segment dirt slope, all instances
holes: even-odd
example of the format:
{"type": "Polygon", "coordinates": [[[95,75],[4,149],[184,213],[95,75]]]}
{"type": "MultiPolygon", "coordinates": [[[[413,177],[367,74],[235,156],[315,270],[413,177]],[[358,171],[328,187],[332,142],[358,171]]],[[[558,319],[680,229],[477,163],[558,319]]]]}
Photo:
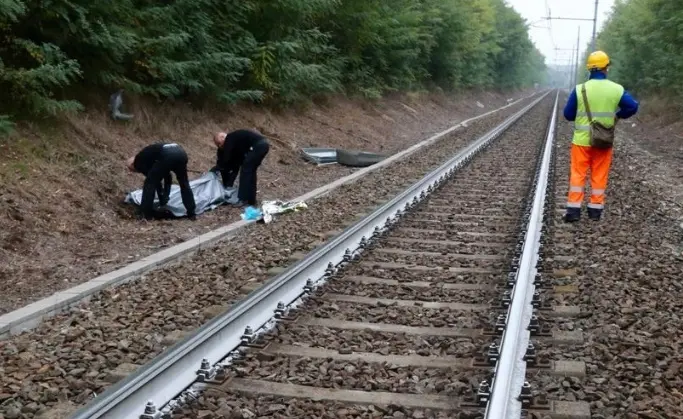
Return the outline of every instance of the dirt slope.
{"type": "MultiPolygon", "coordinates": [[[[121,203],[127,192],[142,186],[143,177],[126,172],[123,160],[151,142],[166,139],[180,143],[190,155],[190,170],[203,171],[214,165],[215,151],[210,136],[217,130],[255,127],[297,147],[320,146],[355,148],[392,154],[459,121],[504,105],[509,98],[519,98],[529,92],[510,93],[469,93],[453,99],[444,96],[394,97],[370,104],[346,99],[335,100],[324,106],[314,106],[302,111],[276,112],[250,106],[212,113],[193,111],[181,106],[157,106],[134,104],[129,108],[136,118],[131,123],[114,123],[103,111],[89,111],[53,127],[22,127],[17,135],[0,141],[0,279],[3,291],[0,295],[0,313],[6,312],[119,267],[166,247],[239,219],[238,210],[226,207],[201,215],[196,223],[184,220],[156,222],[134,221],[129,207],[121,203]]],[[[259,173],[259,199],[289,199],[352,172],[347,167],[331,166],[318,168],[305,163],[296,152],[275,141],[259,173]]],[[[191,179],[200,174],[190,173],[191,179]]]]}
{"type": "Polygon", "coordinates": [[[639,112],[635,117],[620,123],[621,129],[630,141],[637,145],[640,150],[654,159],[649,159],[652,163],[648,172],[642,174],[644,182],[664,183],[672,200],[680,205],[683,205],[683,119],[681,113],[676,111],[676,107],[672,105],[665,99],[655,97],[641,99],[639,112]]]}

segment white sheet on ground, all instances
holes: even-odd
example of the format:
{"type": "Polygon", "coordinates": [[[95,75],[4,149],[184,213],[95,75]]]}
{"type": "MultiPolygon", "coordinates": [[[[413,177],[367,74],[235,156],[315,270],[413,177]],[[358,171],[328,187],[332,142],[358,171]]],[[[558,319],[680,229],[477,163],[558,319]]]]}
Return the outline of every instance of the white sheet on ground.
{"type": "MultiPolygon", "coordinates": [[[[194,196],[196,207],[195,213],[198,215],[202,213],[213,209],[223,204],[234,204],[238,202],[237,193],[237,188],[224,188],[219,175],[209,171],[198,178],[189,182],[194,196]]],[[[186,210],[182,202],[179,185],[173,183],[170,193],[168,202],[165,208],[169,210],[174,216],[179,217],[186,216],[186,210]]],[[[142,188],[129,193],[126,197],[125,202],[139,206],[142,199],[142,188]]],[[[159,205],[158,197],[155,193],[154,205],[156,210],[159,205]]]]}

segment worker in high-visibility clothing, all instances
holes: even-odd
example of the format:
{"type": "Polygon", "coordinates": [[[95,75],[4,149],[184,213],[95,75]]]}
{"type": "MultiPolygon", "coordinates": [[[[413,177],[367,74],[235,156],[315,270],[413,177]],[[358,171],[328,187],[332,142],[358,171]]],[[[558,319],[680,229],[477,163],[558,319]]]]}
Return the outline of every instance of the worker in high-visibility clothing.
{"type": "Polygon", "coordinates": [[[618,119],[626,119],[636,114],[639,106],[637,101],[619,84],[606,79],[611,60],[604,51],[597,51],[590,54],[587,60],[587,68],[590,73],[589,80],[573,89],[564,109],[564,117],[569,121],[575,122],[571,153],[571,169],[568,199],[565,217],[565,222],[575,222],[580,220],[586,179],[589,169],[591,173],[591,192],[587,210],[589,218],[596,221],[600,220],[605,204],[605,192],[607,185],[608,175],[612,161],[613,149],[591,146],[589,111],[593,121],[599,122],[607,128],[614,127],[618,119]],[[588,105],[587,109],[584,97],[587,97],[588,105]]]}

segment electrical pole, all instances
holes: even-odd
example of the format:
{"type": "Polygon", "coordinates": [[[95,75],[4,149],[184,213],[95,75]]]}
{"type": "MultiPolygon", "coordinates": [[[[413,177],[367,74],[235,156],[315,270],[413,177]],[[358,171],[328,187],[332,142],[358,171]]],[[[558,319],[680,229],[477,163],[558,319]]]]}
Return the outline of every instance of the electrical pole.
{"type": "Polygon", "coordinates": [[[593,23],[592,44],[592,52],[596,51],[596,34],[597,26],[598,10],[599,0],[595,0],[595,6],[593,23]]]}
{"type": "Polygon", "coordinates": [[[575,67],[576,69],[575,60],[576,51],[575,53],[575,47],[572,47],[571,51],[569,79],[570,86],[569,87],[570,91],[575,85],[574,81],[575,77],[575,67]]]}
{"type": "MultiPolygon", "coordinates": [[[[591,52],[595,51],[596,47],[597,20],[598,14],[599,0],[595,0],[595,5],[594,14],[593,18],[585,18],[563,17],[555,17],[551,16],[550,10],[548,10],[548,16],[541,19],[550,21],[555,20],[589,21],[593,21],[593,34],[591,44],[591,52]]],[[[579,55],[579,44],[577,39],[576,54],[576,63],[572,65],[573,72],[570,76],[570,81],[577,82],[577,74],[579,55]]],[[[574,55],[573,53],[571,61],[574,61],[574,55]]],[[[580,27],[579,29],[579,39],[580,37],[580,27]]]]}
{"type": "MultiPolygon", "coordinates": [[[[574,79],[574,75],[573,70],[576,67],[574,62],[576,54],[576,46],[572,46],[572,48],[560,48],[554,47],[555,55],[555,62],[559,61],[558,60],[557,55],[558,51],[566,52],[570,53],[569,63],[569,67],[564,69],[563,73],[566,78],[565,82],[569,84],[570,89],[573,88],[574,79]]],[[[565,59],[563,63],[566,63],[566,59],[565,59]]]]}
{"type": "Polygon", "coordinates": [[[576,51],[576,64],[573,70],[574,72],[574,81],[575,81],[574,85],[578,84],[578,73],[579,61],[580,41],[580,35],[581,29],[579,25],[578,30],[577,38],[576,51]]]}

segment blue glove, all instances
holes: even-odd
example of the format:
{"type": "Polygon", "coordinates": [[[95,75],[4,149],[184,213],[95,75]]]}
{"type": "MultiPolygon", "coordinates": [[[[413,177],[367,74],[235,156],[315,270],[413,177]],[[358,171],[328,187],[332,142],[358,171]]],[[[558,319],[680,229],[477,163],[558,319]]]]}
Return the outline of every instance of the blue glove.
{"type": "Polygon", "coordinates": [[[245,220],[258,220],[262,218],[262,213],[259,209],[252,206],[248,206],[245,210],[243,214],[241,214],[241,218],[245,220]]]}

